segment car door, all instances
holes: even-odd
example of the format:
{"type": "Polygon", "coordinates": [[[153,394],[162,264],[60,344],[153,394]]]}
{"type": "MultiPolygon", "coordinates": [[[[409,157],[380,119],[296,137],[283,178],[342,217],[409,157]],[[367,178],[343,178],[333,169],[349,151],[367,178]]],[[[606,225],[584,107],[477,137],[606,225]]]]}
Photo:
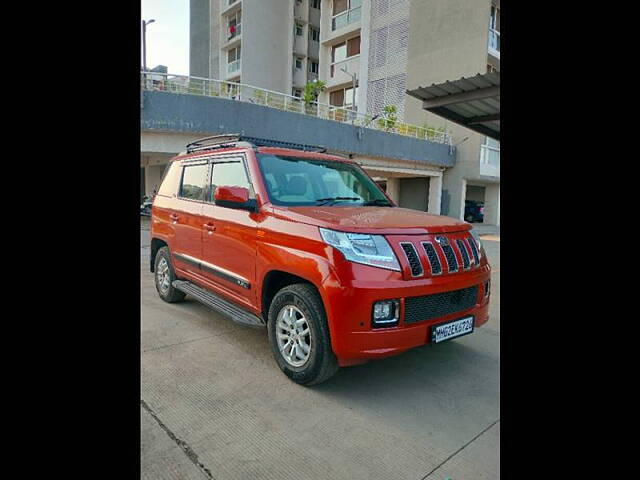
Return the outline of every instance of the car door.
{"type": "Polygon", "coordinates": [[[223,207],[215,204],[213,196],[216,186],[241,186],[249,189],[251,198],[255,198],[255,192],[250,182],[245,155],[219,156],[211,161],[210,184],[207,194],[208,198],[203,208],[203,214],[206,219],[202,231],[202,273],[207,279],[224,293],[241,303],[255,305],[256,296],[255,289],[256,233],[256,214],[248,211],[223,207]]]}
{"type": "Polygon", "coordinates": [[[175,234],[172,251],[174,264],[177,269],[197,275],[200,273],[199,263],[202,255],[202,233],[204,197],[209,175],[209,164],[206,159],[194,161],[183,161],[180,184],[174,208],[170,215],[175,234]]]}

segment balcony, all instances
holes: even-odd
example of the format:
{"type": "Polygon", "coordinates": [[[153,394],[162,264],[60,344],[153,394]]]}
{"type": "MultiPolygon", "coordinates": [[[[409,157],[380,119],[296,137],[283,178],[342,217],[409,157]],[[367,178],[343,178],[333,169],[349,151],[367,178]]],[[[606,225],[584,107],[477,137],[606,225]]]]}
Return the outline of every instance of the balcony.
{"type": "Polygon", "coordinates": [[[241,9],[242,4],[241,0],[221,0],[221,4],[219,14],[225,16],[230,14],[236,11],[241,9]]]}
{"type": "Polygon", "coordinates": [[[334,31],[343,27],[349,24],[360,20],[361,16],[361,5],[341,13],[337,15],[332,18],[331,30],[334,31]]]}
{"type": "Polygon", "coordinates": [[[359,55],[356,55],[330,65],[329,70],[329,74],[327,80],[327,87],[330,88],[348,83],[351,84],[353,80],[350,74],[354,74],[359,75],[360,71],[359,59],[359,55]],[[347,74],[341,70],[344,68],[349,74],[347,74]]]}
{"type": "Polygon", "coordinates": [[[498,146],[483,144],[480,151],[480,176],[500,177],[500,147],[498,146]]]}
{"type": "Polygon", "coordinates": [[[500,31],[490,28],[489,27],[488,44],[488,53],[498,59],[500,59],[500,31]]]}
{"type": "Polygon", "coordinates": [[[240,22],[239,24],[233,25],[228,27],[227,42],[230,42],[235,38],[241,35],[241,29],[242,25],[240,22]]]}

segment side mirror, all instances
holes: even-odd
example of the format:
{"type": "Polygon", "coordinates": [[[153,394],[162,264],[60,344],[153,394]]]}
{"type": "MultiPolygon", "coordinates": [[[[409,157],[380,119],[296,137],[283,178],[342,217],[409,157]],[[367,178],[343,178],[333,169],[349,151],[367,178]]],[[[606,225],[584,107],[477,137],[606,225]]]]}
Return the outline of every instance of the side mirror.
{"type": "Polygon", "coordinates": [[[257,204],[255,199],[249,199],[249,191],[246,187],[226,186],[217,186],[214,193],[215,204],[222,207],[246,210],[253,212],[257,212],[257,204]]]}

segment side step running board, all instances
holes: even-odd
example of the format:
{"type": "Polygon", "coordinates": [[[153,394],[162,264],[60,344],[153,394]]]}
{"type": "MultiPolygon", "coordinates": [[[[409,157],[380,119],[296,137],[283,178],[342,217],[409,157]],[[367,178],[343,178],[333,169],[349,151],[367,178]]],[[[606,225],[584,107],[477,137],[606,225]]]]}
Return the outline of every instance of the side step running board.
{"type": "Polygon", "coordinates": [[[205,305],[228,317],[232,320],[240,324],[255,327],[264,327],[265,323],[263,319],[249,312],[194,284],[188,281],[180,280],[175,280],[172,284],[174,288],[190,295],[205,305]]]}

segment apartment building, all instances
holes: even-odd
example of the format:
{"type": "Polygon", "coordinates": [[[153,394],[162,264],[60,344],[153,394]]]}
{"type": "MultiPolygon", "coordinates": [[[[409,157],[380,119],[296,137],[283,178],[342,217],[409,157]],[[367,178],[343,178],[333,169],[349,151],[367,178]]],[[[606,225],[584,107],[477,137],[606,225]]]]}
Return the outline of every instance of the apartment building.
{"type": "MultiPolygon", "coordinates": [[[[407,89],[411,90],[421,86],[427,86],[483,73],[500,71],[500,0],[476,0],[472,2],[465,0],[412,0],[410,7],[410,20],[419,19],[420,28],[411,27],[408,46],[407,89]]],[[[485,136],[443,119],[422,109],[422,102],[406,95],[404,114],[405,121],[422,124],[445,125],[452,135],[457,151],[456,165],[446,171],[443,177],[442,213],[463,219],[466,200],[484,201],[484,224],[500,225],[500,142],[485,136]]]]}
{"type": "Polygon", "coordinates": [[[384,116],[385,106],[394,105],[398,120],[423,127],[445,128],[452,136],[457,153],[457,166],[446,170],[423,163],[418,166],[384,158],[355,158],[401,206],[463,218],[465,202],[469,200],[485,201],[485,223],[499,224],[500,160],[499,143],[422,110],[420,101],[407,95],[408,89],[500,69],[500,0],[325,0],[191,0],[191,75],[238,82],[301,97],[306,82],[318,78],[327,83],[327,89],[318,97],[321,103],[354,109],[374,120],[384,116]]]}
{"type": "Polygon", "coordinates": [[[500,70],[500,0],[348,0],[321,0],[320,79],[327,83],[327,89],[320,97],[321,102],[352,108],[373,118],[384,113],[385,106],[394,105],[398,118],[415,125],[444,128],[451,133],[457,150],[457,165],[442,174],[442,194],[440,198],[428,192],[435,182],[429,175],[389,174],[378,179],[401,206],[437,212],[463,219],[466,200],[485,201],[485,223],[499,224],[500,160],[499,143],[422,110],[420,101],[406,95],[406,90],[487,72],[500,70]],[[429,206],[429,199],[441,204],[429,206]]]}
{"type": "Polygon", "coordinates": [[[318,79],[319,65],[320,15],[320,0],[190,0],[190,25],[190,75],[242,83],[295,96],[302,96],[306,82],[318,79]]]}

